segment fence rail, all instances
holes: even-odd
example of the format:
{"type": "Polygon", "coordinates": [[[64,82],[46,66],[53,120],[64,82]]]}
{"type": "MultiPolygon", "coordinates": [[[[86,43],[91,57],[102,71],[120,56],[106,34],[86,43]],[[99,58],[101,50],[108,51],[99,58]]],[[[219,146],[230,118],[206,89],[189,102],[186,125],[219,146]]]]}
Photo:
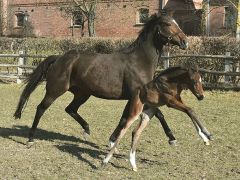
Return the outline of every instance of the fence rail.
{"type": "MultiPolygon", "coordinates": [[[[225,65],[225,71],[218,71],[200,68],[200,72],[207,73],[215,75],[224,76],[224,80],[225,84],[221,82],[220,88],[217,88],[217,84],[210,84],[206,82],[203,84],[207,87],[217,89],[223,89],[226,87],[226,89],[229,89],[240,90],[240,86],[238,84],[236,85],[229,85],[229,78],[232,77],[240,77],[239,67],[240,57],[235,56],[231,56],[229,52],[225,52],[227,53],[224,55],[189,55],[191,54],[183,55],[171,55],[171,57],[169,53],[164,53],[161,57],[163,60],[164,67],[165,69],[169,67],[170,61],[171,59],[178,58],[187,58],[188,61],[193,59],[200,58],[206,58],[223,60],[225,65]],[[236,72],[232,72],[231,69],[231,63],[234,63],[238,63],[238,67],[236,68],[236,72]]],[[[17,79],[17,83],[21,83],[22,81],[21,80],[26,77],[23,72],[27,72],[26,70],[27,68],[30,72],[31,71],[37,67],[34,65],[26,65],[26,60],[27,58],[40,59],[45,58],[48,56],[46,55],[31,55],[24,53],[25,52],[20,50],[18,54],[0,54],[0,61],[1,63],[1,58],[17,58],[17,62],[14,62],[17,64],[9,64],[11,63],[6,64],[0,63],[0,68],[13,68],[17,69],[17,73],[16,74],[4,73],[0,72],[0,79],[2,78],[17,79]]]]}

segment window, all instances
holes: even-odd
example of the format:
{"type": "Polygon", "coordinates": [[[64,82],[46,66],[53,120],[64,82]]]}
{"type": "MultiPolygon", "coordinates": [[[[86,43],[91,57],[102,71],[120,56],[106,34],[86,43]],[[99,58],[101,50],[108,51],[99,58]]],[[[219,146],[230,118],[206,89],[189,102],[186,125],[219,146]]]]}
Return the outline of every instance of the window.
{"type": "Polygon", "coordinates": [[[137,11],[136,18],[136,24],[142,24],[146,23],[147,19],[148,21],[149,13],[149,9],[145,8],[141,8],[137,11]]]}
{"type": "Polygon", "coordinates": [[[19,27],[23,27],[24,26],[25,14],[22,12],[18,12],[14,15],[16,15],[16,26],[19,27]]]}
{"type": "Polygon", "coordinates": [[[76,12],[73,13],[72,24],[72,26],[77,27],[78,27],[82,26],[83,22],[83,16],[81,12],[76,11],[76,12]]]}
{"type": "Polygon", "coordinates": [[[234,25],[234,17],[235,19],[234,15],[235,16],[234,12],[232,12],[232,8],[227,6],[225,6],[224,9],[224,16],[225,14],[224,19],[224,27],[228,29],[233,27],[234,25]]]}

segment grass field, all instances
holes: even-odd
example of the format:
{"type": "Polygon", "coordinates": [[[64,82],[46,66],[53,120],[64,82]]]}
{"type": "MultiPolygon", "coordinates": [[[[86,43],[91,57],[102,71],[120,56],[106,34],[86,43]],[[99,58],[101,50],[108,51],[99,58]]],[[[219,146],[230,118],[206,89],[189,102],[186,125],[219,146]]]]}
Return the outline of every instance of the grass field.
{"type": "Polygon", "coordinates": [[[131,136],[131,132],[136,123],[135,123],[122,140],[119,147],[120,154],[112,158],[106,167],[101,168],[101,161],[108,151],[108,139],[117,124],[126,101],[114,101],[98,99],[93,97],[85,104],[80,108],[79,112],[87,121],[90,125],[91,135],[87,141],[83,141],[82,130],[78,124],[69,116],[63,111],[71,100],[72,96],[69,92],[58,99],[46,112],[40,122],[35,136],[36,144],[30,149],[26,148],[27,135],[33,120],[37,104],[39,103],[44,94],[44,86],[40,86],[32,95],[24,112],[21,120],[14,120],[12,116],[16,106],[18,99],[23,87],[15,84],[0,84],[0,175],[0,179],[104,179],[207,179],[211,180],[228,179],[240,179],[240,93],[234,92],[206,92],[206,99],[199,103],[191,93],[183,93],[183,100],[194,109],[205,125],[214,136],[214,141],[212,141],[210,146],[205,146],[203,142],[197,134],[189,118],[183,113],[164,107],[161,108],[166,118],[178,141],[179,146],[173,147],[168,144],[167,139],[156,118],[152,119],[149,125],[143,133],[137,151],[137,158],[138,172],[131,171],[131,167],[128,161],[128,156],[130,148],[131,136]]]}

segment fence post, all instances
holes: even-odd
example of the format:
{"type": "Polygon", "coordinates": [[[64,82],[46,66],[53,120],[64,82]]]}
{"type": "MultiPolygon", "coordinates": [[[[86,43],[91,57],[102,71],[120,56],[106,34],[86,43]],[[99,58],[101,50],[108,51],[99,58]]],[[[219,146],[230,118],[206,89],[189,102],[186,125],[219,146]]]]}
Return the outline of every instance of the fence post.
{"type": "MultiPolygon", "coordinates": [[[[231,67],[229,59],[225,59],[225,72],[230,72],[231,71],[231,67]]],[[[230,80],[230,76],[225,75],[224,77],[224,81],[227,82],[231,81],[230,80]]],[[[230,52],[226,52],[225,56],[227,57],[231,56],[230,52]]]]}
{"type": "Polygon", "coordinates": [[[168,58],[164,58],[163,62],[164,68],[165,69],[169,68],[169,58],[170,54],[168,50],[167,52],[163,52],[163,55],[167,57],[168,58]]]}
{"type": "MultiPolygon", "coordinates": [[[[22,56],[25,54],[24,51],[19,51],[19,54],[20,56],[18,60],[18,66],[24,65],[25,63],[25,58],[22,56]]],[[[17,84],[19,84],[23,81],[19,78],[22,76],[23,70],[22,68],[18,67],[17,70],[17,77],[18,75],[17,80],[17,84]]]]}

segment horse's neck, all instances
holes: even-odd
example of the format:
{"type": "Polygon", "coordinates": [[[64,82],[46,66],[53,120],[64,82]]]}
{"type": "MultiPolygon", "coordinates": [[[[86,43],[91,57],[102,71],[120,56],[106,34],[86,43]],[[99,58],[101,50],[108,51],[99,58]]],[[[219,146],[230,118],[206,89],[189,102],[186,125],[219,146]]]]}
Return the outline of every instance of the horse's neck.
{"type": "Polygon", "coordinates": [[[135,50],[139,52],[139,56],[146,58],[144,59],[147,63],[151,64],[154,68],[155,69],[157,65],[163,46],[162,46],[158,51],[154,45],[153,40],[153,39],[152,35],[148,35],[147,39],[143,42],[142,41],[141,45],[135,50]]]}

